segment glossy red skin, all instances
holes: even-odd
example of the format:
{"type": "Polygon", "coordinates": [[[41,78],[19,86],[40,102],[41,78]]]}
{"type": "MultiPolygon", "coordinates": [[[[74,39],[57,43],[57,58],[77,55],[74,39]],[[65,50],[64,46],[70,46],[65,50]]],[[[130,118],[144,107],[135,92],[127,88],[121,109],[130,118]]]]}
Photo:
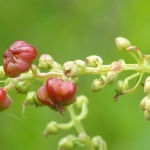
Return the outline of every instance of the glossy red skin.
{"type": "Polygon", "coordinates": [[[20,74],[25,72],[28,71],[31,65],[32,61],[36,58],[37,54],[37,52],[35,48],[24,41],[17,41],[13,44],[12,44],[10,48],[6,50],[6,51],[3,55],[4,68],[5,74],[9,77],[13,78],[19,76],[20,74]]]}
{"type": "Polygon", "coordinates": [[[1,88],[0,89],[0,111],[2,111],[9,108],[12,102],[8,96],[7,97],[6,91],[1,88]]]}
{"type": "Polygon", "coordinates": [[[53,102],[66,102],[66,100],[71,98],[74,94],[76,91],[76,87],[74,83],[73,82],[65,81],[65,82],[57,78],[51,78],[47,80],[46,85],[47,90],[48,88],[48,93],[50,97],[53,102]]]}
{"type": "Polygon", "coordinates": [[[49,79],[46,82],[46,84],[39,88],[37,92],[37,96],[40,102],[46,105],[55,110],[57,110],[62,113],[65,109],[65,107],[75,102],[76,98],[75,99],[76,88],[75,84],[71,82],[63,81],[61,79],[55,78],[54,77],[49,79]]]}

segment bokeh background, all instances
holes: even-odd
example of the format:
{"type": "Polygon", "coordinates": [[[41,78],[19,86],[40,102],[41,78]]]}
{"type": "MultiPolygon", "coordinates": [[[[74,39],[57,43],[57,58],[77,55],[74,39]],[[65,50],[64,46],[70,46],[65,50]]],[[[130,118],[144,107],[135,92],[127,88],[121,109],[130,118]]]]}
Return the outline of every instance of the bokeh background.
{"type": "MultiPolygon", "coordinates": [[[[33,45],[38,49],[39,56],[44,53],[48,53],[58,62],[63,64],[65,61],[80,59],[84,60],[88,56],[92,54],[97,55],[103,58],[104,64],[109,64],[113,61],[124,58],[127,63],[133,63],[135,62],[132,57],[125,53],[118,52],[114,41],[116,37],[121,36],[128,38],[132,44],[137,46],[141,49],[143,53],[149,53],[150,19],[149,7],[150,1],[145,2],[140,0],[127,0],[123,1],[117,0],[112,1],[100,0],[15,0],[11,1],[11,0],[4,1],[0,0],[0,56],[15,40],[24,40],[33,45]]],[[[143,117],[143,113],[139,106],[140,102],[145,95],[141,85],[135,94],[120,96],[117,102],[113,102],[113,96],[115,95],[114,88],[115,85],[106,86],[104,89],[97,93],[92,93],[91,88],[91,82],[99,76],[93,75],[85,75],[80,77],[80,81],[77,88],[77,95],[85,94],[89,99],[89,115],[83,122],[87,133],[91,136],[101,135],[106,141],[108,146],[108,150],[146,150],[150,149],[150,144],[149,140],[150,136],[150,122],[143,117]]],[[[60,123],[67,122],[69,121],[69,115],[66,111],[63,117],[58,113],[54,112],[46,107],[39,108],[29,107],[25,110],[24,118],[22,114],[22,101],[26,97],[18,94],[10,109],[0,113],[0,149],[11,150],[56,150],[58,141],[67,134],[72,133],[77,134],[75,130],[63,131],[56,135],[52,135],[47,138],[44,137],[43,132],[48,122],[54,120],[60,123]]],[[[119,77],[122,79],[127,76],[130,72],[125,72],[119,77]]],[[[37,83],[29,89],[36,90],[39,84],[37,83]]],[[[10,94],[13,98],[15,94],[13,90],[10,94]]],[[[77,150],[81,150],[85,148],[74,148],[77,150]]],[[[2,59],[0,59],[0,64],[2,64],[2,59]]],[[[38,58],[34,63],[38,63],[38,58]]]]}

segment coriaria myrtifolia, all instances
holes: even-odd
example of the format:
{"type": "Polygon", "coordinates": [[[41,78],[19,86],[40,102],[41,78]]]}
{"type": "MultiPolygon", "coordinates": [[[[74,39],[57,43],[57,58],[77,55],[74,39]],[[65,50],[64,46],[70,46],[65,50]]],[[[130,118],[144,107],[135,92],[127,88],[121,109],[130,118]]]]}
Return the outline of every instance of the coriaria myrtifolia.
{"type": "Polygon", "coordinates": [[[17,41],[9,47],[3,55],[4,68],[5,74],[9,77],[13,78],[19,76],[20,74],[25,72],[28,71],[32,62],[36,57],[37,56],[37,52],[35,48],[26,42],[24,41],[17,41]]]}
{"type": "Polygon", "coordinates": [[[142,84],[144,87],[144,91],[147,95],[143,99],[140,104],[140,106],[144,112],[144,115],[146,119],[150,120],[150,76],[146,79],[145,83],[142,82],[145,74],[148,75],[150,74],[150,55],[146,55],[141,52],[136,46],[132,46],[130,42],[126,39],[122,37],[119,37],[115,40],[117,48],[121,51],[129,53],[135,60],[137,62],[133,64],[129,63],[128,65],[123,59],[115,61],[110,64],[104,64],[103,60],[100,56],[94,55],[89,55],[86,59],[82,60],[78,59],[73,61],[64,62],[62,66],[58,63],[48,54],[44,54],[39,57],[38,65],[32,64],[37,55],[36,49],[32,46],[24,41],[17,41],[12,45],[6,51],[3,55],[3,66],[0,66],[0,78],[4,78],[0,82],[5,84],[0,90],[0,111],[7,109],[11,105],[11,100],[7,94],[10,90],[17,90],[17,93],[26,95],[23,105],[25,109],[29,105],[33,105],[37,107],[47,106],[52,109],[61,113],[62,114],[67,106],[67,108],[71,117],[71,121],[64,123],[60,124],[54,121],[53,121],[48,124],[44,133],[46,136],[50,134],[55,134],[61,130],[67,130],[75,126],[77,132],[78,132],[77,136],[73,135],[70,135],[60,141],[57,148],[62,150],[71,149],[76,145],[81,146],[85,145],[89,150],[106,150],[107,148],[105,141],[99,136],[93,137],[93,138],[88,136],[83,127],[81,121],[87,116],[88,112],[88,100],[85,96],[81,95],[76,97],[76,85],[78,81],[80,75],[91,74],[91,75],[95,74],[99,76],[93,80],[92,85],[92,91],[97,92],[103,89],[107,85],[111,84],[116,83],[114,101],[117,101],[118,97],[127,94],[133,93],[142,84]],[[41,82],[42,86],[38,88],[34,91],[30,91],[29,86],[37,81],[37,80],[41,82]],[[133,71],[130,75],[123,79],[118,78],[121,73],[126,70],[133,71]],[[132,88],[130,83],[132,79],[136,79],[136,83],[132,88]],[[74,106],[81,111],[78,116],[74,110],[74,106]],[[7,75],[7,79],[5,78],[7,75]]]}
{"type": "Polygon", "coordinates": [[[65,107],[73,103],[76,99],[75,95],[76,91],[76,87],[74,83],[69,81],[64,81],[60,79],[53,77],[51,78],[49,78],[44,85],[39,88],[37,92],[37,97],[40,102],[46,105],[55,110],[59,111],[61,114],[65,109],[65,107]]]}

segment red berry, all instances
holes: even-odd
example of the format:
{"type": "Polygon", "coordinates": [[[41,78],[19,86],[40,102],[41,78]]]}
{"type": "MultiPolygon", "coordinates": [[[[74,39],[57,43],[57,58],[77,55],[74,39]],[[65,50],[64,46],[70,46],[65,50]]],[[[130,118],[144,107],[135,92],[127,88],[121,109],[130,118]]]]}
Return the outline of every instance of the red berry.
{"type": "Polygon", "coordinates": [[[6,51],[3,55],[4,69],[5,73],[8,77],[12,77],[13,78],[19,76],[20,74],[25,72],[28,71],[31,65],[32,61],[36,58],[37,54],[37,52],[35,48],[24,41],[17,41],[13,44],[12,44],[10,48],[6,50],[6,51]]]}
{"type": "Polygon", "coordinates": [[[74,83],[72,82],[67,81],[63,81],[60,79],[56,78],[52,77],[54,78],[49,78],[43,86],[39,88],[37,92],[37,96],[40,102],[44,104],[49,106],[51,108],[55,110],[58,110],[61,114],[65,109],[65,107],[71,104],[76,100],[75,95],[76,91],[76,87],[74,83]]]}
{"type": "Polygon", "coordinates": [[[8,96],[7,95],[5,90],[1,88],[0,89],[0,111],[2,111],[9,108],[9,107],[12,102],[8,96]]]}

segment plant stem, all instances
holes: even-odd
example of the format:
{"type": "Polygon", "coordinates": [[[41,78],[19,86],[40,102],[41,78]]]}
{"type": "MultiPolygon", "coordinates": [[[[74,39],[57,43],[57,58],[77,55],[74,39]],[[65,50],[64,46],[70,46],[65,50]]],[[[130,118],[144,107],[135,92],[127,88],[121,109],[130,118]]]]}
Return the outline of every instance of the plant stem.
{"type": "Polygon", "coordinates": [[[74,126],[76,129],[78,133],[78,134],[82,133],[86,133],[85,132],[84,128],[80,120],[78,120],[73,107],[71,104],[68,108],[71,118],[74,124],[74,126]]]}
{"type": "Polygon", "coordinates": [[[77,131],[79,135],[82,134],[84,134],[84,138],[82,140],[83,143],[87,146],[88,150],[95,150],[95,149],[91,141],[91,138],[87,135],[81,122],[77,117],[74,110],[73,105],[70,105],[68,108],[71,118],[73,122],[74,126],[77,131]]]}

